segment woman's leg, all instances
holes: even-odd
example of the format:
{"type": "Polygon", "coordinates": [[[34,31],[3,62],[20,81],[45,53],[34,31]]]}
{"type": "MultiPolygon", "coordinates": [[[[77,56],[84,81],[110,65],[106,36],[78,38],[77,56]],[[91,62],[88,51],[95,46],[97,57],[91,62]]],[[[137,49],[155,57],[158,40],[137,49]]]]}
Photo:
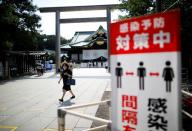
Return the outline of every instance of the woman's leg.
{"type": "Polygon", "coordinates": [[[63,94],[61,98],[60,100],[59,98],[59,101],[63,101],[64,96],[65,96],[66,91],[67,90],[63,89],[63,94]]]}
{"type": "Polygon", "coordinates": [[[75,96],[73,92],[71,91],[73,90],[69,90],[70,94],[71,92],[72,98],[71,96],[72,99],[76,97],[75,96]]]}

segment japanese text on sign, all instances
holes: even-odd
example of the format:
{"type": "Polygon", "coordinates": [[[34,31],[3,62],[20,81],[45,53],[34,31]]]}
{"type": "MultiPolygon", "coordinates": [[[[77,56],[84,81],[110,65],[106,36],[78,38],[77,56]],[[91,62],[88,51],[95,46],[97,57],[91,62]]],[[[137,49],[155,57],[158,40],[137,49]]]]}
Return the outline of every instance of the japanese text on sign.
{"type": "Polygon", "coordinates": [[[180,48],[176,44],[179,40],[179,35],[175,33],[178,32],[179,28],[177,28],[177,25],[179,25],[179,20],[176,22],[172,23],[170,17],[172,15],[178,15],[173,13],[171,13],[167,15],[158,16],[160,15],[155,15],[146,17],[127,20],[128,21],[119,22],[119,24],[115,25],[116,30],[112,32],[111,31],[111,36],[113,39],[111,40],[112,44],[111,53],[114,54],[139,53],[165,51],[163,52],[180,50],[180,48]],[[170,24],[171,26],[173,28],[170,28],[170,24]]]}
{"type": "Polygon", "coordinates": [[[123,127],[124,131],[135,131],[135,128],[138,123],[137,116],[137,97],[135,96],[122,95],[122,122],[124,123],[123,127]]]}
{"type": "Polygon", "coordinates": [[[148,116],[148,127],[151,129],[166,131],[167,131],[167,126],[168,122],[165,117],[164,115],[167,113],[166,108],[167,110],[167,106],[166,104],[167,100],[165,99],[160,99],[162,98],[155,99],[149,98],[148,109],[149,113],[150,112],[148,116]]]}
{"type": "MultiPolygon", "coordinates": [[[[162,30],[161,30],[157,33],[152,34],[148,33],[135,33],[132,38],[128,35],[128,34],[124,37],[120,35],[116,38],[117,48],[115,49],[120,50],[120,49],[125,50],[129,50],[130,48],[130,40],[132,39],[133,41],[133,48],[134,50],[139,49],[141,50],[145,48],[149,48],[149,40],[151,37],[154,45],[159,45],[160,48],[164,48],[164,44],[170,44],[170,32],[165,32],[162,30]]],[[[149,19],[145,19],[140,22],[142,23],[140,23],[136,21],[128,23],[120,24],[119,31],[120,29],[120,33],[126,33],[139,31],[141,30],[146,31],[150,29],[150,28],[157,29],[163,29],[165,25],[165,21],[163,17],[158,17],[160,18],[154,18],[153,20],[149,19]],[[153,24],[153,28],[152,26],[153,24]]]]}

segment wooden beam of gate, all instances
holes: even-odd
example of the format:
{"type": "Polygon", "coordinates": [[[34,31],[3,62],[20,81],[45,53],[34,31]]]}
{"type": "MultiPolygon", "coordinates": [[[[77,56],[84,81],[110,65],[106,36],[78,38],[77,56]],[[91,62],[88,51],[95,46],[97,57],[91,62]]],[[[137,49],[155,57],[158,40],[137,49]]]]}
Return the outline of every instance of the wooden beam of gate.
{"type": "Polygon", "coordinates": [[[70,11],[80,11],[95,10],[104,10],[108,8],[112,9],[116,9],[118,8],[118,4],[112,4],[108,5],[97,5],[81,6],[73,6],[57,7],[47,7],[39,8],[39,9],[41,13],[50,12],[54,12],[58,11],[63,12],[68,11],[72,12],[70,11]]]}
{"type": "Polygon", "coordinates": [[[64,19],[60,19],[60,23],[75,23],[88,22],[103,22],[107,20],[107,18],[105,17],[95,17],[93,18],[78,18],[64,19]]]}

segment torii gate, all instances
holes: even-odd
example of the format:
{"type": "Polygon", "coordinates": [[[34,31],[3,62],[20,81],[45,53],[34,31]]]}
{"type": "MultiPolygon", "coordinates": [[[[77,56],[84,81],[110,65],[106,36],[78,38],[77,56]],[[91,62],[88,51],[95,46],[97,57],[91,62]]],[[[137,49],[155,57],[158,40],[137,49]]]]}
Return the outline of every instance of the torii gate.
{"type": "MultiPolygon", "coordinates": [[[[110,47],[109,40],[109,24],[111,21],[111,9],[113,9],[117,8],[118,4],[111,4],[109,5],[99,5],[81,6],[75,6],[57,7],[44,7],[40,8],[40,12],[43,13],[51,12],[55,12],[56,16],[56,50],[55,48],[56,54],[56,73],[58,73],[58,71],[60,64],[60,23],[73,23],[90,22],[100,22],[107,21],[107,25],[108,37],[107,42],[108,54],[109,52],[110,47]],[[64,12],[81,11],[87,11],[89,10],[106,10],[106,17],[102,17],[84,18],[76,18],[64,19],[60,19],[60,12],[64,12]]],[[[109,61],[110,60],[108,56],[108,63],[109,61]]]]}

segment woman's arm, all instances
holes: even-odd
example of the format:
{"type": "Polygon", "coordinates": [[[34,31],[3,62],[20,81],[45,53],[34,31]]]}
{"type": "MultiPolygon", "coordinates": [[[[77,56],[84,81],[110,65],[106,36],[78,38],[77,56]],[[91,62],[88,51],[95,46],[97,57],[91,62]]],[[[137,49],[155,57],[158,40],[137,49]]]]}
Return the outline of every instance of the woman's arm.
{"type": "Polygon", "coordinates": [[[69,76],[67,77],[72,77],[72,72],[69,70],[65,72],[64,75],[69,76]]]}
{"type": "Polygon", "coordinates": [[[72,78],[72,71],[70,70],[68,70],[68,76],[72,78]]]}
{"type": "Polygon", "coordinates": [[[62,78],[62,75],[60,75],[60,78],[58,82],[59,84],[62,78]]]}

